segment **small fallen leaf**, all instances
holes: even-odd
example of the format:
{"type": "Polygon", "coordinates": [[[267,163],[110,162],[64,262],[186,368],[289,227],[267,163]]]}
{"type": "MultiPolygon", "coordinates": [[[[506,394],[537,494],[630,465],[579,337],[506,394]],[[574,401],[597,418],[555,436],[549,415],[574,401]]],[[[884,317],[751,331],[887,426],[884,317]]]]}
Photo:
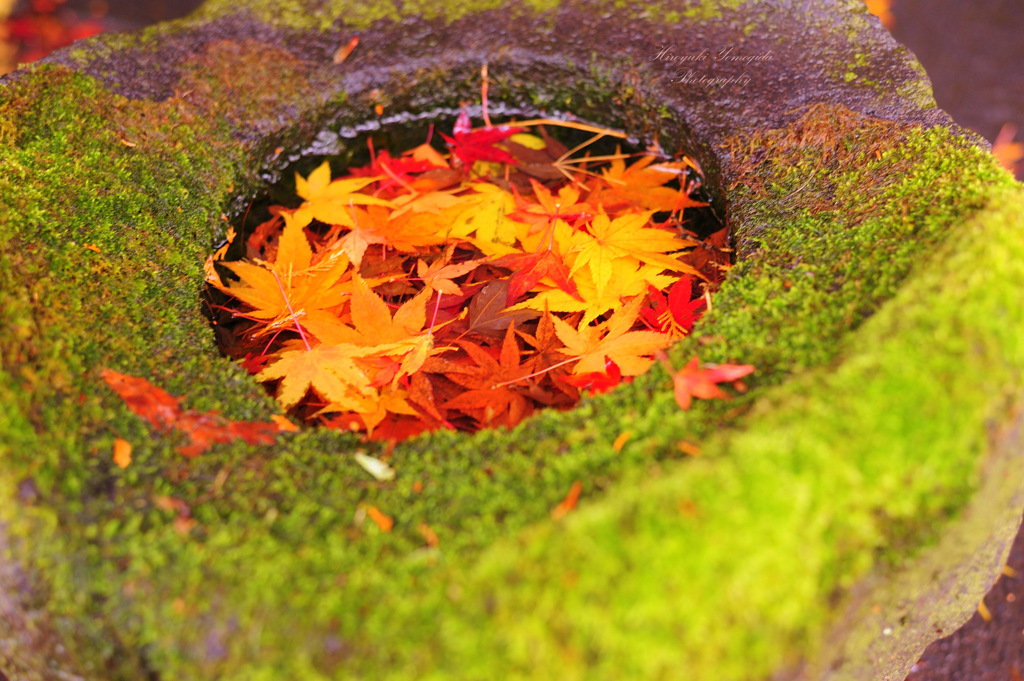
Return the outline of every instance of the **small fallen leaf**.
{"type": "Polygon", "coordinates": [[[865,0],[869,12],[875,15],[879,18],[886,29],[892,29],[895,23],[895,18],[891,10],[891,6],[892,0],[865,0]]]}
{"type": "Polygon", "coordinates": [[[565,516],[569,511],[573,510],[576,506],[583,487],[581,481],[574,481],[571,486],[569,491],[565,498],[556,506],[552,509],[551,514],[552,519],[559,519],[565,516]]]}
{"type": "Polygon", "coordinates": [[[95,244],[84,244],[83,247],[84,248],[91,251],[98,253],[102,253],[101,249],[95,244]]]}
{"type": "Polygon", "coordinates": [[[153,504],[161,510],[173,512],[179,515],[186,516],[190,515],[190,509],[187,503],[180,499],[164,495],[154,495],[152,499],[153,504]]]}
{"type": "Polygon", "coordinates": [[[418,527],[418,531],[430,547],[437,547],[439,544],[439,539],[436,533],[431,529],[427,523],[421,522],[418,527]]]}
{"type": "Polygon", "coordinates": [[[711,365],[699,370],[699,360],[695,355],[685,367],[677,371],[673,370],[666,357],[662,353],[661,360],[673,378],[675,398],[681,409],[688,410],[693,396],[702,399],[728,399],[728,395],[716,385],[721,382],[734,381],[753,372],[756,368],[751,365],[737,365],[727,364],[711,365]]]}
{"type": "Polygon", "coordinates": [[[1005,123],[998,134],[992,145],[992,152],[996,157],[1001,165],[1012,173],[1016,172],[1018,163],[1024,158],[1024,142],[1013,142],[1017,129],[1013,123],[1005,123]]]}
{"type": "Polygon", "coordinates": [[[618,436],[614,441],[612,445],[613,451],[620,452],[623,448],[625,444],[632,436],[632,431],[625,431],[618,436]]]}
{"type": "Polygon", "coordinates": [[[181,516],[176,516],[172,522],[172,524],[175,530],[180,536],[187,536],[197,524],[197,521],[193,518],[181,516]]]}
{"type": "Polygon", "coordinates": [[[123,469],[127,467],[131,463],[132,445],[124,439],[118,438],[115,441],[113,451],[113,459],[116,465],[123,469]]]}
{"type": "Polygon", "coordinates": [[[355,36],[337,49],[333,56],[333,63],[338,64],[342,63],[352,53],[359,43],[359,37],[355,36]]]}
{"type": "Polygon", "coordinates": [[[700,456],[701,450],[699,446],[684,440],[680,440],[676,445],[677,449],[686,454],[693,457],[700,456]]]}
{"type": "Polygon", "coordinates": [[[392,518],[386,515],[372,505],[366,505],[365,508],[366,513],[384,533],[389,533],[393,526],[394,522],[392,518]]]}
{"type": "Polygon", "coordinates": [[[977,610],[979,614],[985,622],[990,622],[994,620],[993,616],[991,612],[987,607],[983,599],[979,603],[977,610]]]}
{"type": "Polygon", "coordinates": [[[389,481],[394,479],[396,475],[396,471],[386,463],[376,458],[357,451],[352,456],[359,465],[378,481],[389,481]]]}
{"type": "Polygon", "coordinates": [[[677,502],[677,509],[680,514],[685,517],[692,518],[699,515],[699,510],[696,504],[692,500],[684,499],[677,502]]]}
{"type": "Polygon", "coordinates": [[[280,432],[299,432],[299,427],[282,414],[276,414],[271,416],[272,421],[276,424],[280,432]]]}

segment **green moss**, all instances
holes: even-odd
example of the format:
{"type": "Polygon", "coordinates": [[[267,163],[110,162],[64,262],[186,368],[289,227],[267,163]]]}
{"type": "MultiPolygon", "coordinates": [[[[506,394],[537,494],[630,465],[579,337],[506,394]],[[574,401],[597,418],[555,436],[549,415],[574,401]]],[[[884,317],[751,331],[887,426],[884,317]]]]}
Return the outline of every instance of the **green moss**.
{"type": "Polygon", "coordinates": [[[703,21],[720,16],[723,10],[733,10],[743,6],[749,4],[748,0],[721,0],[714,2],[689,2],[680,12],[681,16],[692,20],[703,21]]]}
{"type": "Polygon", "coordinates": [[[915,60],[909,60],[910,64],[916,73],[917,77],[906,81],[895,90],[897,94],[923,109],[933,109],[937,107],[927,75],[920,63],[915,60]]]}

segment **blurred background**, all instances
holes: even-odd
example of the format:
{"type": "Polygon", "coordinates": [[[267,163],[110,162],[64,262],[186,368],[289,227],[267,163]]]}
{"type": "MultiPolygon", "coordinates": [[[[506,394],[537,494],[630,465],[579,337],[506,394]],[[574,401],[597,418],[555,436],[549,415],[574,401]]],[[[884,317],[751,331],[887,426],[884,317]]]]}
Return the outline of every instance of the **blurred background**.
{"type": "MultiPolygon", "coordinates": [[[[960,124],[988,139],[1001,163],[1024,181],[1024,100],[1024,0],[864,0],[893,36],[915,53],[932,80],[936,102],[960,124]]],[[[1024,534],[1018,535],[1004,573],[966,626],[933,643],[912,671],[908,681],[1024,681],[1024,534]]],[[[0,75],[77,40],[105,31],[123,31],[186,15],[200,4],[201,0],[0,0],[0,75]]]]}

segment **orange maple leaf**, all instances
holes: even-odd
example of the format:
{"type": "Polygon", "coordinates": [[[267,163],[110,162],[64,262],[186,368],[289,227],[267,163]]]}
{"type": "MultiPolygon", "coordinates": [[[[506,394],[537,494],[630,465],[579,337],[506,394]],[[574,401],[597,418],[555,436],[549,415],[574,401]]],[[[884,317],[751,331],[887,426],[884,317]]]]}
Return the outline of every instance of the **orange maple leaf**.
{"type": "Polygon", "coordinates": [[[377,176],[348,178],[331,180],[330,164],[326,160],[305,179],[296,173],[296,193],[306,201],[292,213],[294,218],[303,228],[315,219],[329,225],[343,225],[351,228],[356,226],[353,211],[353,205],[377,205],[391,207],[392,202],[359,191],[381,178],[377,176]]]}
{"type": "Polygon", "coordinates": [[[359,411],[367,400],[375,400],[378,394],[370,385],[370,379],[354,359],[372,354],[372,349],[345,343],[330,345],[320,344],[307,349],[299,344],[292,343],[292,349],[281,351],[277,360],[255,376],[259,381],[282,380],[278,390],[277,399],[285,410],[289,409],[300,401],[311,387],[321,396],[345,409],[359,411]]]}
{"type": "Polygon", "coordinates": [[[554,250],[545,249],[537,252],[503,256],[491,264],[513,270],[508,289],[506,305],[511,305],[533,288],[543,279],[548,278],[561,290],[572,297],[582,300],[576,285],[571,279],[569,269],[554,250]]]}
{"type": "Polygon", "coordinates": [[[457,244],[452,244],[445,252],[443,256],[438,258],[432,263],[428,265],[422,258],[417,261],[417,275],[430,289],[451,295],[462,295],[462,289],[451,280],[469,273],[485,262],[486,258],[474,259],[453,264],[449,264],[457,244]]]}
{"type": "Polygon", "coordinates": [[[624,207],[632,206],[651,211],[680,211],[688,207],[700,207],[708,204],[690,198],[685,191],[663,186],[676,178],[688,167],[693,167],[692,163],[684,161],[651,165],[657,159],[651,155],[645,155],[627,168],[622,158],[614,158],[609,167],[602,172],[602,180],[588,198],[588,202],[602,206],[607,213],[616,212],[624,207]]]}
{"type": "Polygon", "coordinates": [[[508,216],[531,225],[530,233],[540,231],[548,226],[554,220],[570,221],[577,227],[591,218],[594,210],[587,202],[579,202],[580,190],[572,184],[563,185],[558,191],[557,197],[545,186],[530,178],[537,204],[526,200],[515,192],[515,204],[519,208],[508,216]]]}
{"type": "Polygon", "coordinates": [[[369,245],[373,244],[388,245],[387,226],[387,214],[382,211],[368,211],[354,207],[352,212],[354,225],[337,242],[337,247],[347,255],[354,266],[358,268],[369,245]]]}
{"type": "MultiPolygon", "coordinates": [[[[337,320],[325,322],[311,319],[307,325],[312,334],[331,347],[352,347],[351,351],[336,351],[352,358],[362,358],[369,362],[373,358],[390,358],[390,363],[375,362],[376,370],[373,379],[367,363],[361,364],[361,380],[346,364],[343,373],[355,381],[362,380],[372,386],[395,381],[418,370],[428,356],[445,351],[444,347],[434,349],[431,331],[423,332],[426,321],[425,304],[434,292],[428,287],[401,305],[393,316],[386,302],[372,290],[364,279],[355,274],[352,284],[352,292],[349,298],[352,327],[337,320]]],[[[338,401],[344,408],[362,412],[350,397],[338,401]]],[[[306,372],[313,369],[306,364],[300,363],[300,370],[306,372]]],[[[363,392],[361,400],[371,398],[371,393],[363,392]]],[[[321,395],[329,399],[334,398],[318,389],[321,395]]],[[[333,389],[332,396],[345,394],[333,389]]],[[[289,400],[286,408],[295,403],[289,400]]],[[[325,364],[325,370],[332,370],[325,364]]]]}
{"type": "Polygon", "coordinates": [[[1012,173],[1016,173],[1018,164],[1024,156],[1024,143],[1012,141],[1018,129],[1011,123],[1005,123],[1001,129],[992,145],[992,152],[996,157],[1001,165],[1012,173]]]}
{"type": "Polygon", "coordinates": [[[312,265],[313,253],[300,223],[285,215],[286,225],[279,242],[276,262],[227,262],[222,264],[239,277],[239,281],[217,286],[224,292],[244,302],[253,309],[244,313],[248,317],[266,321],[266,326],[260,333],[267,333],[285,326],[300,324],[310,318],[325,320],[334,319],[336,315],[327,311],[341,306],[344,295],[348,290],[349,259],[340,251],[335,251],[312,265]]]}

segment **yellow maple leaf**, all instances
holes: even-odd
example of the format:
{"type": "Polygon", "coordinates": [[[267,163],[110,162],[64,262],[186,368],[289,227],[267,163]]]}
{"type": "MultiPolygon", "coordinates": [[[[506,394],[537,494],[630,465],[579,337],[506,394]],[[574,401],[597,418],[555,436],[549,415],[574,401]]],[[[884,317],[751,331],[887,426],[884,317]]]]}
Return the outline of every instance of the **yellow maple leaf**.
{"type": "Polygon", "coordinates": [[[660,290],[667,287],[677,280],[677,276],[661,274],[663,267],[645,265],[628,258],[618,258],[611,261],[611,274],[603,288],[599,291],[589,270],[581,270],[573,278],[581,299],[573,297],[560,288],[554,287],[540,292],[535,296],[512,306],[509,310],[529,308],[541,311],[548,310],[554,312],[584,312],[582,323],[587,324],[607,312],[621,308],[624,301],[647,293],[649,283],[660,290]]]}
{"type": "Polygon", "coordinates": [[[558,219],[548,226],[547,232],[533,232],[531,224],[520,222],[515,222],[516,235],[520,245],[519,251],[525,253],[536,253],[542,250],[554,250],[560,253],[568,254],[574,241],[574,235],[576,231],[569,223],[562,219],[558,219]]]}
{"type": "Polygon", "coordinates": [[[672,341],[667,335],[649,331],[629,331],[637,319],[645,296],[637,296],[625,305],[602,324],[591,326],[582,322],[577,330],[556,316],[552,318],[556,334],[566,347],[558,351],[571,357],[576,357],[580,360],[573,368],[573,374],[580,374],[605,371],[606,360],[610,359],[617,365],[623,376],[635,376],[646,372],[655,361],[648,356],[667,347],[672,341]]]}
{"type": "Polygon", "coordinates": [[[507,215],[515,209],[514,199],[511,194],[494,185],[480,183],[473,185],[472,192],[461,196],[458,204],[445,213],[449,223],[448,236],[468,240],[486,255],[505,255],[513,249],[508,248],[516,241],[516,223],[507,215]]]}
{"type": "Polygon", "coordinates": [[[644,263],[673,271],[701,276],[694,268],[683,263],[669,254],[692,246],[692,242],[684,240],[667,230],[646,227],[652,214],[651,212],[624,215],[613,220],[603,213],[595,216],[587,231],[577,231],[572,236],[572,249],[576,253],[569,275],[574,274],[586,265],[589,269],[599,297],[601,297],[613,274],[613,262],[624,257],[636,264],[644,263]]]}
{"type": "Polygon", "coordinates": [[[421,332],[426,323],[425,304],[434,291],[425,289],[411,299],[402,304],[393,316],[384,300],[370,288],[366,281],[355,274],[353,282],[353,292],[350,298],[352,320],[357,330],[367,339],[372,339],[372,345],[379,345],[404,341],[421,332]]]}
{"type": "MultiPolygon", "coordinates": [[[[435,292],[429,287],[404,303],[392,315],[386,302],[370,288],[366,281],[355,274],[349,299],[352,326],[333,320],[310,320],[308,328],[317,338],[326,343],[358,346],[365,349],[361,357],[388,357],[400,363],[393,382],[418,370],[429,356],[442,352],[448,348],[434,348],[432,332],[423,332],[426,321],[426,302],[435,292]]],[[[355,411],[360,411],[354,407],[346,407],[355,411]]]]}
{"type": "Polygon", "coordinates": [[[294,219],[304,227],[315,219],[330,225],[354,226],[353,205],[378,205],[392,207],[392,202],[359,191],[382,177],[360,177],[331,180],[329,163],[326,161],[304,179],[296,172],[296,193],[306,201],[293,212],[294,219]]]}
{"type": "Polygon", "coordinates": [[[382,389],[379,395],[361,401],[361,406],[357,409],[347,408],[340,404],[332,403],[318,413],[342,412],[351,411],[359,415],[367,432],[367,436],[372,436],[374,429],[390,414],[414,416],[418,415],[416,409],[409,404],[407,391],[403,388],[394,386],[387,386],[382,389]]]}
{"type": "Polygon", "coordinates": [[[301,272],[309,268],[312,261],[312,250],[302,225],[290,213],[282,213],[285,225],[278,243],[278,249],[274,264],[274,268],[280,273],[287,275],[301,272]]]}

